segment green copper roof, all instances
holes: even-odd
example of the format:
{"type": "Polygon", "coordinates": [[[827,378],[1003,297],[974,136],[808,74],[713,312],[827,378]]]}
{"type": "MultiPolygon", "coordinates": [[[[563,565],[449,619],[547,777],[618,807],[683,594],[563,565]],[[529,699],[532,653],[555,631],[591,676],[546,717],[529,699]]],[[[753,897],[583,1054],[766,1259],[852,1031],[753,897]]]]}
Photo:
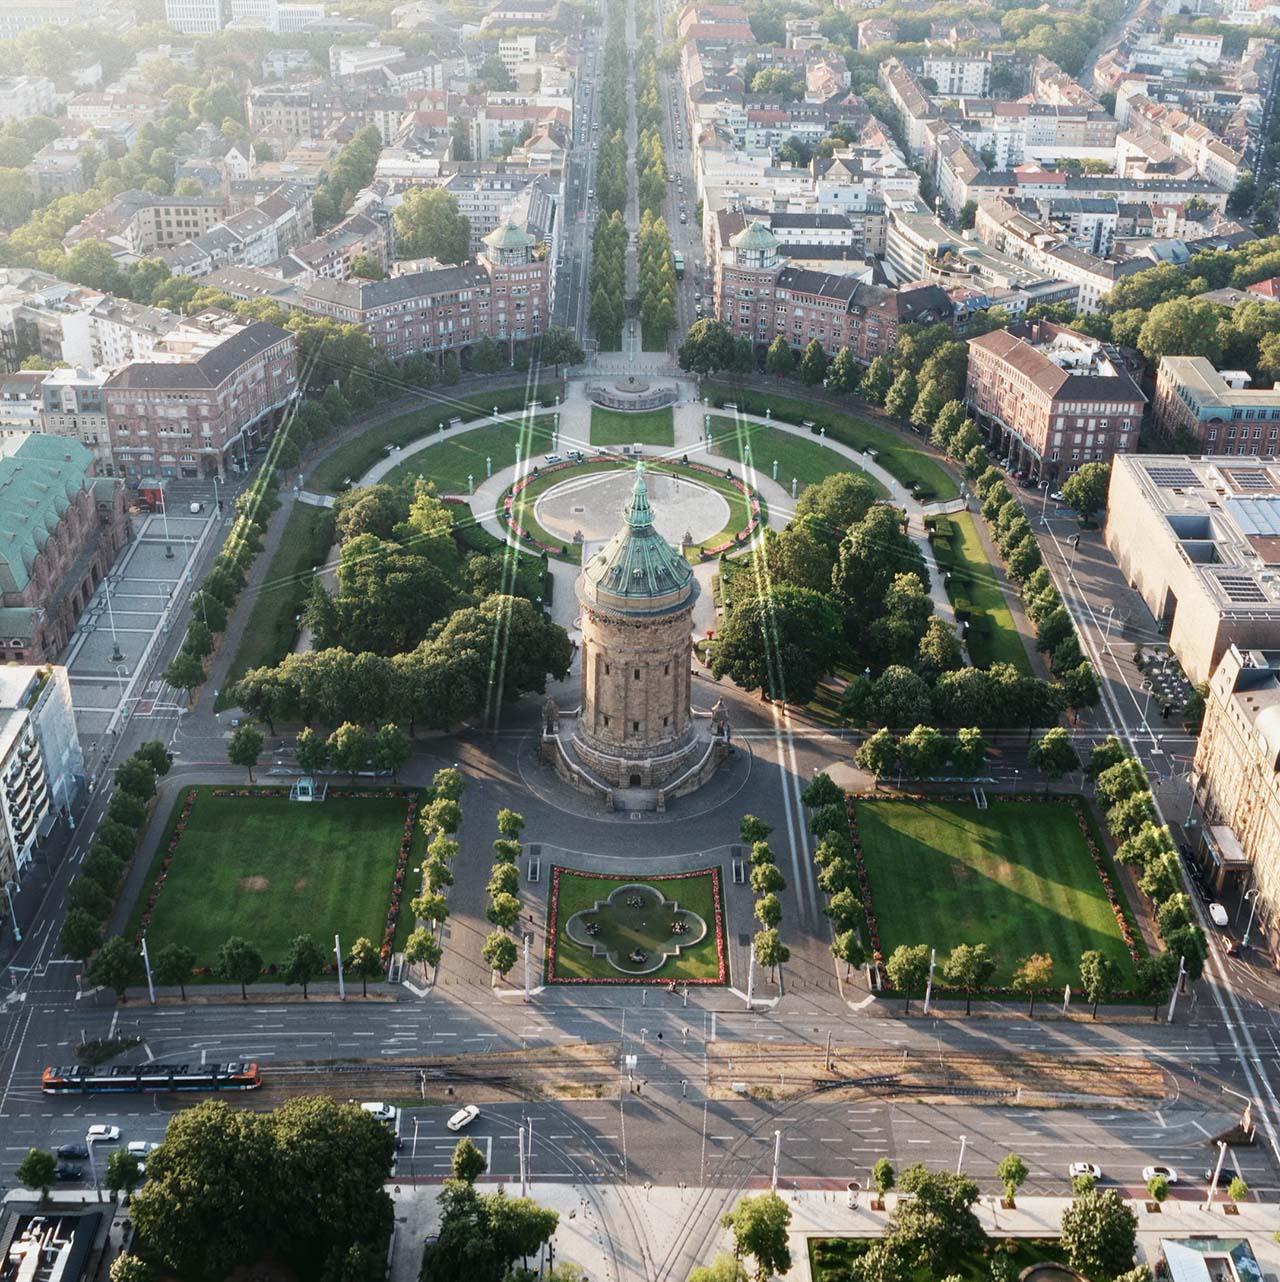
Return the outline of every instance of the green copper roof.
{"type": "Polygon", "coordinates": [[[79,491],[86,485],[92,457],[82,442],[67,438],[34,433],[0,439],[0,590],[21,591],[27,587],[36,558],[79,491]]]}
{"type": "Polygon", "coordinates": [[[691,565],[654,529],[642,464],[637,464],[634,489],[624,511],[624,527],[585,565],[579,584],[579,596],[607,603],[612,598],[623,611],[633,602],[641,613],[680,606],[686,598],[693,578],[691,565]]]}
{"type": "Polygon", "coordinates": [[[504,224],[500,225],[483,238],[484,243],[491,248],[504,250],[529,249],[535,242],[535,237],[517,227],[509,216],[504,224]]]}
{"type": "Polygon", "coordinates": [[[765,250],[776,249],[779,243],[775,236],[763,221],[755,219],[746,227],[730,237],[730,246],[736,250],[765,250]]]}

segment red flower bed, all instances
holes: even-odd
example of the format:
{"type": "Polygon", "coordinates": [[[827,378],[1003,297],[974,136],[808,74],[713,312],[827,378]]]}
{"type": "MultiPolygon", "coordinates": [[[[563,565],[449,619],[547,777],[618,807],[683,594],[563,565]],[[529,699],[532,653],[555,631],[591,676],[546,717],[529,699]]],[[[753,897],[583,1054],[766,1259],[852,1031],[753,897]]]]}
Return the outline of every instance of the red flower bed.
{"type": "MultiPolygon", "coordinates": [[[[716,978],[692,978],[675,981],[683,985],[716,985],[727,983],[727,968],[719,867],[707,870],[651,876],[638,876],[630,874],[581,873],[594,879],[624,882],[655,883],[702,877],[709,873],[712,879],[716,949],[718,969],[716,978]]],[[[643,985],[666,984],[673,981],[654,977],[558,977],[555,972],[558,938],[558,901],[561,872],[573,873],[577,871],[556,866],[553,870],[547,931],[547,982],[561,984],[643,985]]]]}

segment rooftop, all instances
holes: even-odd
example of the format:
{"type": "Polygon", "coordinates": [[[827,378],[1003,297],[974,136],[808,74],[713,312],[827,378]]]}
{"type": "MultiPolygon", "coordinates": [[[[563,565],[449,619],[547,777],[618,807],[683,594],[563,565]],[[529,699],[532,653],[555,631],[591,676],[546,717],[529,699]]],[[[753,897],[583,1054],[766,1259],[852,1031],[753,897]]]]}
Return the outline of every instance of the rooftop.
{"type": "Polygon", "coordinates": [[[0,438],[0,589],[20,592],[27,587],[37,557],[86,482],[93,461],[89,449],[74,439],[30,433],[0,438]]]}

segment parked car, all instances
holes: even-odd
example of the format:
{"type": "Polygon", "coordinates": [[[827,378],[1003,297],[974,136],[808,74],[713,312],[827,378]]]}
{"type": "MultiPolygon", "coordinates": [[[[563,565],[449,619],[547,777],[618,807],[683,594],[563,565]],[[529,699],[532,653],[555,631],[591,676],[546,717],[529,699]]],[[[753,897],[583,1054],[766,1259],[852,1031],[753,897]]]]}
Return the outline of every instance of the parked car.
{"type": "Polygon", "coordinates": [[[146,1157],[158,1147],[158,1143],[148,1141],[138,1140],[128,1142],[126,1146],[126,1152],[142,1160],[146,1157]]]}
{"type": "Polygon", "coordinates": [[[1152,1165],[1144,1168],[1142,1172],[1142,1178],[1145,1184],[1154,1178],[1163,1178],[1168,1184],[1173,1185],[1179,1182],[1178,1173],[1175,1168],[1163,1165],[1152,1165]]]}
{"type": "Polygon", "coordinates": [[[1086,1161],[1079,1161],[1069,1164],[1069,1175],[1071,1179],[1084,1176],[1090,1177],[1096,1182],[1100,1182],[1103,1178],[1101,1168],[1097,1164],[1086,1161]]]}
{"type": "Polygon", "coordinates": [[[1226,928],[1229,924],[1229,915],[1225,907],[1220,903],[1215,901],[1210,903],[1208,906],[1209,917],[1214,925],[1220,928],[1226,928]]]}
{"type": "MultiPolygon", "coordinates": [[[[1224,1165],[1219,1173],[1217,1188],[1225,1190],[1233,1180],[1241,1177],[1239,1172],[1235,1168],[1224,1165]]],[[[1214,1172],[1213,1168],[1209,1168],[1203,1173],[1203,1178],[1206,1184],[1213,1180],[1214,1172]]]]}
{"type": "Polygon", "coordinates": [[[89,1127],[86,1138],[88,1142],[117,1142],[120,1138],[120,1130],[118,1126],[106,1124],[94,1124],[89,1127]]]}
{"type": "Polygon", "coordinates": [[[77,1181],[83,1179],[83,1167],[67,1162],[59,1162],[55,1169],[56,1178],[60,1181],[77,1181]]]}
{"type": "Polygon", "coordinates": [[[479,1116],[480,1111],[476,1105],[466,1105],[453,1114],[446,1123],[448,1129],[455,1132],[465,1129],[479,1116]]]}
{"type": "Polygon", "coordinates": [[[88,1160],[90,1151],[86,1145],[79,1143],[67,1143],[59,1146],[56,1150],[56,1157],[63,1159],[88,1160]]]}

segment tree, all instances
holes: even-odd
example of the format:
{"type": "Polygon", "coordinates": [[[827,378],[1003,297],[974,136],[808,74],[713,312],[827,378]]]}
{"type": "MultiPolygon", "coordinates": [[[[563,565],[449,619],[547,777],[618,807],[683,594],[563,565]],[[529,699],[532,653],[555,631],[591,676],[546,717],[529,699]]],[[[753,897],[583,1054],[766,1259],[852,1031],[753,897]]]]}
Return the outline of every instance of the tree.
{"type": "Polygon", "coordinates": [[[229,982],[239,983],[242,991],[242,1000],[247,1001],[247,984],[256,982],[263,968],[263,960],[260,953],[246,940],[238,936],[231,936],[224,942],[219,951],[216,969],[218,974],[229,982]]]}
{"type": "Polygon", "coordinates": [[[140,955],[132,943],[119,936],[111,936],[104,941],[87,966],[85,974],[90,984],[114,990],[121,1002],[127,1001],[127,990],[130,985],[137,982],[142,972],[142,963],[140,955]]]}
{"type": "Polygon", "coordinates": [[[851,929],[836,933],[831,946],[831,952],[836,959],[845,963],[847,970],[865,964],[867,953],[856,931],[851,929]]]}
{"type": "Polygon", "coordinates": [[[1080,977],[1082,990],[1092,1005],[1092,1017],[1096,1019],[1097,1008],[1101,999],[1116,988],[1119,978],[1119,969],[1114,961],[1096,950],[1088,950],[1082,954],[1080,961],[1080,977]]]}
{"type": "Polygon", "coordinates": [[[1048,988],[1052,982],[1054,965],[1051,955],[1047,953],[1034,953],[1023,959],[1015,970],[1012,979],[1012,986],[1015,991],[1026,993],[1029,998],[1028,1018],[1033,1017],[1036,996],[1037,992],[1048,988]]]}
{"type": "Polygon", "coordinates": [[[59,950],[62,955],[83,961],[90,957],[102,940],[102,927],[99,921],[86,911],[78,908],[70,908],[65,915],[59,939],[59,950]]]}
{"type": "Polygon", "coordinates": [[[862,375],[861,369],[852,351],[843,347],[836,355],[828,369],[826,385],[829,391],[837,394],[850,395],[857,391],[862,375]]]}
{"type": "Polygon", "coordinates": [[[104,1184],[113,1195],[117,1195],[122,1191],[129,1198],[142,1180],[139,1158],[126,1150],[118,1149],[110,1153],[107,1160],[104,1184]]]}
{"type": "Polygon", "coordinates": [[[722,1252],[717,1254],[710,1266],[699,1266],[691,1269],[688,1282],[748,1282],[748,1276],[737,1257],[727,1252],[722,1252]]]}
{"type": "Polygon", "coordinates": [[[161,742],[152,740],[141,743],[132,755],[149,765],[155,776],[162,777],[168,774],[172,764],[172,757],[161,742]]]}
{"type": "Polygon", "coordinates": [[[916,658],[921,671],[935,677],[942,672],[957,670],[963,666],[963,649],[953,626],[937,616],[929,618],[916,649],[916,658]]]}
{"type": "Polygon", "coordinates": [[[470,219],[459,212],[456,198],[441,188],[426,186],[414,186],[408,191],[392,215],[396,231],[399,255],[406,258],[434,257],[445,263],[464,263],[469,257],[471,233],[470,219]]]}
{"type": "Polygon", "coordinates": [[[325,739],[308,725],[299,733],[295,742],[294,753],[299,768],[307,775],[314,775],[323,770],[329,759],[329,750],[325,739]]]}
{"type": "Polygon", "coordinates": [[[509,934],[502,930],[495,930],[487,936],[482,949],[482,957],[492,970],[504,977],[515,964],[518,958],[518,952],[516,944],[509,934]]]}
{"type": "Polygon", "coordinates": [[[1223,309],[1205,299],[1181,297],[1167,300],[1156,305],[1147,316],[1138,335],[1137,347],[1153,364],[1166,355],[1201,356],[1213,363],[1219,362],[1222,355],[1222,338],[1220,332],[1220,319],[1223,309]]]}
{"type": "Polygon", "coordinates": [[[367,983],[369,979],[382,977],[383,969],[380,955],[375,943],[366,937],[359,937],[355,942],[346,961],[346,972],[359,976],[362,983],[362,997],[367,997],[367,983]]]}
{"type": "Polygon", "coordinates": [[[118,767],[115,773],[116,783],[121,790],[144,802],[156,794],[155,772],[149,763],[132,755],[118,767]]]}
{"type": "Polygon", "coordinates": [[[1106,503],[1110,480],[1110,464],[1093,462],[1084,464],[1067,478],[1062,487],[1063,500],[1066,505],[1076,510],[1087,520],[1106,503]]]}
{"type": "Polygon", "coordinates": [[[1014,1203],[1018,1189],[1023,1185],[1029,1173],[1027,1166],[1017,1154],[1009,1153],[997,1164],[996,1175],[1004,1188],[1006,1201],[1011,1205],[1014,1203]]]}
{"type": "Polygon", "coordinates": [[[356,255],[352,258],[350,266],[350,276],[375,281],[385,280],[387,273],[379,259],[370,254],[365,253],[356,255]]]}
{"type": "Polygon", "coordinates": [[[783,1199],[773,1192],[741,1198],[734,1209],[722,1217],[721,1224],[733,1232],[735,1257],[751,1256],[755,1261],[757,1282],[765,1282],[774,1275],[787,1273],[791,1266],[791,1255],[788,1244],[788,1229],[791,1219],[791,1209],[783,1199]]]}
{"type": "Polygon", "coordinates": [[[543,363],[550,363],[554,366],[556,377],[559,378],[561,365],[578,365],[585,359],[585,354],[572,330],[558,326],[550,326],[543,332],[539,346],[539,353],[543,363]]]}
{"type": "Polygon", "coordinates": [[[1153,1019],[1158,1021],[1161,1005],[1168,996],[1177,978],[1178,964],[1176,957],[1169,951],[1144,957],[1137,965],[1137,994],[1153,1004],[1153,1019]]]}
{"type": "Polygon", "coordinates": [[[911,994],[924,985],[930,964],[930,951],[927,945],[906,946],[900,944],[890,955],[886,963],[888,978],[893,987],[904,994],[904,1013],[909,1011],[911,994]]]}
{"type": "Polygon", "coordinates": [[[483,1154],[469,1138],[464,1137],[456,1144],[451,1160],[451,1178],[473,1185],[488,1167],[483,1154]]]}
{"type": "Polygon", "coordinates": [[[335,769],[346,771],[353,780],[357,772],[368,763],[371,749],[369,736],[363,727],[346,720],[332,732],[327,742],[331,761],[335,769]]]}
{"type": "Polygon", "coordinates": [[[56,1160],[52,1152],[31,1147],[15,1169],[15,1178],[21,1186],[40,1191],[42,1201],[47,1200],[49,1191],[56,1179],[56,1160]]]}
{"type": "Polygon", "coordinates": [[[983,769],[987,745],[979,727],[963,727],[958,730],[950,752],[952,768],[958,774],[964,777],[974,777],[983,769]]]}
{"type": "Polygon", "coordinates": [[[131,1254],[121,1254],[112,1261],[109,1271],[109,1282],[152,1282],[153,1274],[151,1268],[140,1256],[131,1254]]]}
{"type": "Polygon", "coordinates": [[[230,763],[247,768],[249,783],[254,781],[253,771],[259,760],[264,744],[263,735],[251,726],[239,726],[233,731],[228,744],[227,755],[230,763]]]}
{"type": "Polygon", "coordinates": [[[895,373],[891,359],[887,356],[881,355],[873,359],[862,378],[861,391],[864,398],[871,404],[881,405],[894,381],[895,373]]]}
{"type": "Polygon", "coordinates": [[[872,1185],[878,1197],[882,1202],[884,1197],[895,1185],[895,1171],[889,1159],[881,1157],[875,1162],[871,1171],[871,1177],[872,1185]]]}
{"type": "Polygon", "coordinates": [[[71,883],[68,902],[70,908],[83,910],[96,919],[103,920],[111,913],[112,897],[98,881],[80,874],[71,883]]]}
{"type": "Polygon", "coordinates": [[[917,385],[915,375],[909,370],[903,370],[895,378],[885,395],[884,406],[886,414],[893,418],[907,419],[917,399],[917,385]]]}
{"type": "Polygon", "coordinates": [[[1168,1197],[1170,1189],[1167,1177],[1156,1174],[1146,1181],[1146,1187],[1149,1197],[1158,1204],[1162,1204],[1168,1197]]]}
{"type": "Polygon", "coordinates": [[[770,929],[775,928],[779,925],[782,915],[781,903],[776,894],[768,893],[757,899],[754,906],[753,915],[763,928],[770,929]]]}
{"type": "Polygon", "coordinates": [[[898,741],[898,751],[903,771],[909,775],[922,778],[938,773],[946,763],[950,746],[946,738],[933,726],[917,725],[898,741]]]}
{"type": "Polygon", "coordinates": [[[498,832],[503,838],[515,840],[519,838],[525,826],[525,820],[523,815],[508,808],[500,808],[496,816],[496,824],[498,832]]]}
{"type": "Polygon", "coordinates": [[[872,735],[859,746],[855,754],[855,760],[860,769],[866,770],[873,774],[877,783],[883,775],[891,771],[898,759],[898,743],[896,737],[886,728],[882,728],[872,735]]]}
{"type": "Polygon", "coordinates": [[[790,949],[783,944],[776,928],[769,927],[757,931],[753,938],[752,945],[757,964],[769,968],[771,981],[776,977],[776,968],[790,959],[790,949]]]}
{"type": "Polygon", "coordinates": [[[1114,1277],[1132,1267],[1136,1246],[1137,1218],[1115,1190],[1091,1190],[1076,1197],[1062,1215],[1060,1242],[1072,1267],[1088,1277],[1114,1277]]]}
{"type": "Polygon", "coordinates": [[[183,944],[173,943],[166,945],[159,949],[151,960],[152,971],[155,982],[165,987],[179,986],[181,997],[185,1002],[185,982],[193,973],[196,963],[196,954],[183,944]]]}
{"type": "Polygon", "coordinates": [[[863,904],[857,894],[850,888],[844,888],[832,895],[823,911],[836,925],[838,929],[849,929],[857,924],[863,911],[863,904]]]}
{"type": "Polygon", "coordinates": [[[202,684],[205,678],[204,670],[202,661],[188,651],[180,649],[163,673],[163,680],[175,689],[184,691],[188,694],[202,684]]]}
{"type": "Polygon", "coordinates": [[[406,959],[412,964],[421,964],[429,968],[434,968],[438,966],[442,957],[442,948],[430,929],[418,928],[411,932],[406,941],[404,953],[406,959]]]}
{"type": "Polygon", "coordinates": [[[791,375],[794,364],[794,354],[791,348],[782,335],[778,335],[767,350],[765,367],[768,374],[779,379],[786,378],[791,375]]]}
{"type": "Polygon", "coordinates": [[[1032,767],[1040,770],[1054,780],[1080,767],[1079,758],[1065,729],[1055,726],[1028,748],[1028,762],[1032,767]]]}
{"type": "Polygon", "coordinates": [[[373,738],[372,753],[374,763],[379,770],[389,771],[393,780],[397,777],[398,771],[411,756],[411,748],[408,740],[398,725],[388,723],[379,728],[373,738]]]}
{"type": "Polygon", "coordinates": [[[519,919],[520,913],[520,906],[519,901],[515,896],[508,893],[501,893],[494,896],[490,906],[486,913],[488,920],[494,925],[506,930],[511,929],[519,919]]]}
{"type": "Polygon", "coordinates": [[[946,401],[944,391],[936,380],[931,379],[922,383],[910,414],[911,423],[923,432],[927,432],[931,430],[946,405],[956,403],[946,401]]]}
{"type": "Polygon", "coordinates": [[[720,625],[713,654],[712,671],[717,678],[727,675],[745,690],[760,690],[768,699],[800,705],[811,700],[822,677],[832,669],[842,647],[841,621],[834,605],[820,592],[783,583],[740,601],[720,625]]]}
{"type": "Polygon", "coordinates": [[[1230,1182],[1227,1189],[1227,1196],[1234,1204],[1247,1200],[1249,1193],[1247,1183],[1237,1175],[1230,1182]]]}
{"type": "Polygon", "coordinates": [[[960,944],[954,947],[943,962],[942,973],[947,983],[964,989],[966,998],[966,1015],[970,1015],[972,993],[988,981],[994,972],[996,963],[987,944],[980,943],[975,945],[960,944]]]}
{"type": "Polygon", "coordinates": [[[427,835],[438,834],[452,834],[457,832],[462,823],[462,811],[457,801],[448,797],[436,797],[423,811],[421,825],[427,835]]]}
{"type": "Polygon", "coordinates": [[[797,370],[799,379],[805,386],[816,386],[822,383],[827,371],[828,363],[826,354],[820,341],[816,338],[811,340],[804,350],[797,370]]]}
{"type": "Polygon", "coordinates": [[[745,814],[740,821],[739,830],[739,835],[742,842],[754,848],[757,844],[766,842],[773,829],[771,825],[751,814],[745,814]]]}
{"type": "Polygon", "coordinates": [[[287,985],[299,984],[303,988],[304,1000],[308,997],[308,986],[311,981],[323,972],[329,954],[314,939],[310,934],[303,933],[293,939],[284,969],[284,980],[287,985]]]}
{"type": "Polygon", "coordinates": [[[718,320],[705,318],[695,321],[690,328],[678,351],[677,357],[680,368],[704,377],[732,368],[735,352],[735,346],[732,332],[718,320]]]}

